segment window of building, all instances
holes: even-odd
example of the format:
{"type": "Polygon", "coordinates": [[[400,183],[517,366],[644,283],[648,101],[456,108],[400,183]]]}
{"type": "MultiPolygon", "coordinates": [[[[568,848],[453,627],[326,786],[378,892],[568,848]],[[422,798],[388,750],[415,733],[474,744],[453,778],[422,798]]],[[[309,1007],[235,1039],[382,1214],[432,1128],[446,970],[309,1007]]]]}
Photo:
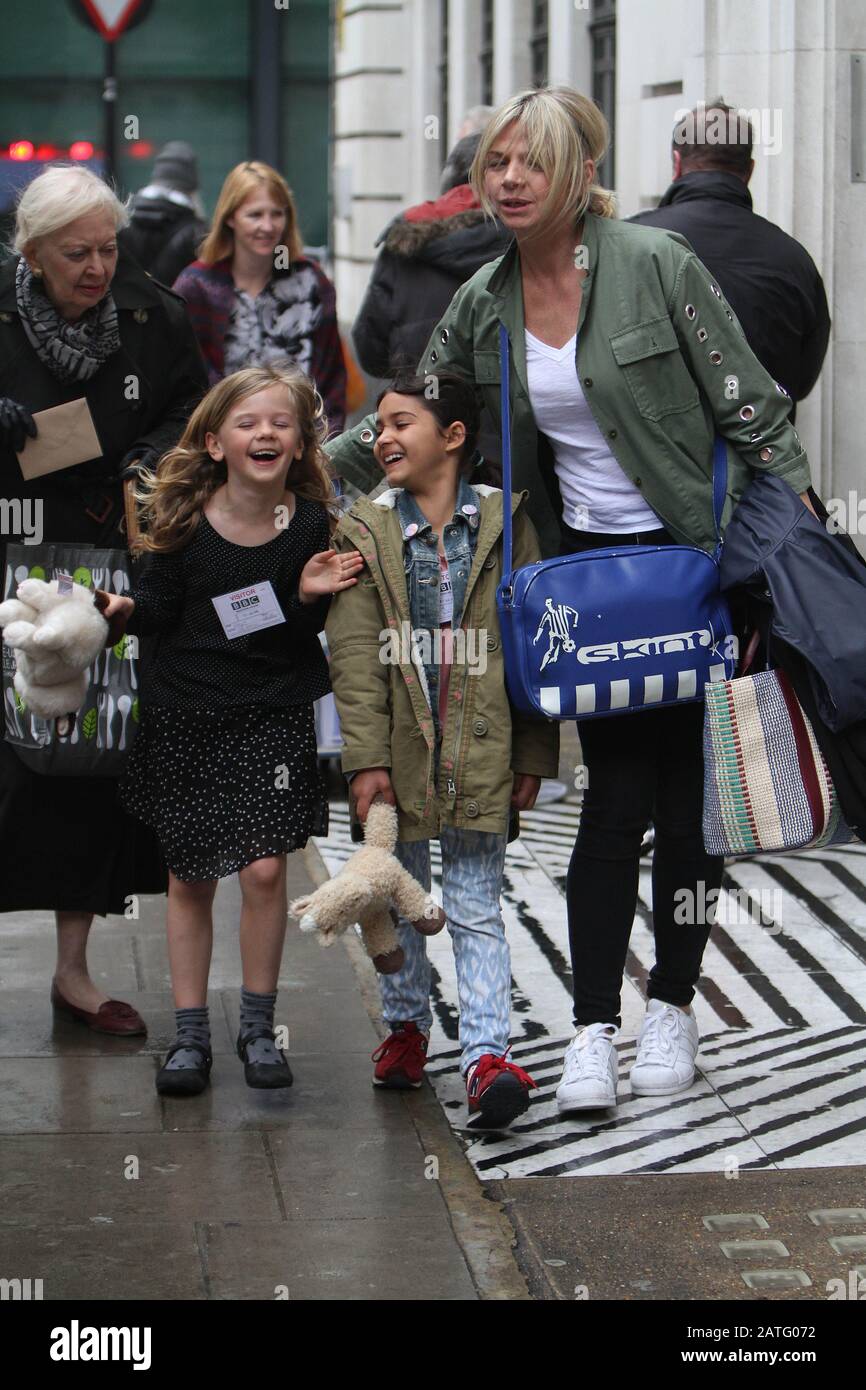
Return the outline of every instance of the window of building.
{"type": "Polygon", "coordinates": [[[611,188],[615,185],[615,90],[616,52],[615,33],[616,5],[615,0],[592,0],[591,20],[589,26],[592,48],[592,96],[601,109],[609,124],[611,137],[610,147],[602,168],[600,183],[611,188]]]}
{"type": "Polygon", "coordinates": [[[535,87],[545,86],[548,79],[549,44],[548,24],[549,20],[549,0],[533,0],[532,11],[532,28],[530,41],[532,82],[535,87]]]}
{"type": "Polygon", "coordinates": [[[481,76],[480,89],[480,100],[482,104],[493,105],[494,24],[494,0],[482,0],[481,39],[479,58],[481,76]]]}

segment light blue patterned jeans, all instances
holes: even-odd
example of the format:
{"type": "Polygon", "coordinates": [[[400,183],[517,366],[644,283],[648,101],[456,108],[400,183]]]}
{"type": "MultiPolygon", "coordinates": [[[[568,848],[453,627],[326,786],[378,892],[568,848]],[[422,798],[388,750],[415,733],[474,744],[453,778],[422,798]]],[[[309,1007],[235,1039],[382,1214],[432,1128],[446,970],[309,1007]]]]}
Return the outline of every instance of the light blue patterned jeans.
{"type": "MultiPolygon", "coordinates": [[[[445,827],[440,836],[443,876],[443,904],[454,951],[459,1003],[459,1033],[462,1074],[484,1053],[502,1054],[510,1043],[510,955],[500,905],[507,836],[445,827]]],[[[426,950],[426,938],[401,918],[398,933],[405,955],[404,967],[398,974],[379,976],[385,1021],[392,1025],[411,1021],[428,1034],[433,1023],[430,1001],[431,969],[426,950]]],[[[407,869],[429,892],[431,879],[429,841],[397,843],[395,854],[407,869]]]]}

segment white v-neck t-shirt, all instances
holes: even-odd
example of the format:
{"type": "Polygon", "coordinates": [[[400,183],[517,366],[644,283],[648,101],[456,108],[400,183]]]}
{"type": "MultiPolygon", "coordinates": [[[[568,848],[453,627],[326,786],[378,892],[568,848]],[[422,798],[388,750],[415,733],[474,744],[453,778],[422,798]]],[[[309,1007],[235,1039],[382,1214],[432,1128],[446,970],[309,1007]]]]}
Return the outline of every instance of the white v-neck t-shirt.
{"type": "Polygon", "coordinates": [[[622,470],[609,448],[586,402],[576,368],[576,334],[561,349],[552,348],[525,330],[527,373],[530,401],[538,429],[550,438],[563,506],[563,521],[574,530],[613,533],[641,532],[660,528],[663,524],[622,470]]]}

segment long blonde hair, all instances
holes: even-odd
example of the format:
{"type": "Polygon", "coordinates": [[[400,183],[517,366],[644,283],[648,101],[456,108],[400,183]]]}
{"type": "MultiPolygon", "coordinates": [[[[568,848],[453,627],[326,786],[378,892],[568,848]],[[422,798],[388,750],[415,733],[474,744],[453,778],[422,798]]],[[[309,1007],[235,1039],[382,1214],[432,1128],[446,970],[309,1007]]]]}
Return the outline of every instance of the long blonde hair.
{"type": "Polygon", "coordinates": [[[303,243],[299,228],[296,209],[292,193],[286,181],[276,169],[260,161],[247,161],[234,167],[225,178],[215,208],[210,230],[199,248],[199,259],[210,266],[231,256],[234,251],[234,232],[226,223],[250,196],[261,191],[262,185],[275,201],[287,211],[284,241],[288,249],[290,261],[296,261],[303,256],[303,243]]]}
{"type": "Polygon", "coordinates": [[[508,127],[517,122],[527,141],[527,160],[538,165],[549,181],[550,189],[535,235],[541,235],[569,222],[576,227],[586,210],[603,217],[615,217],[614,194],[597,183],[588,183],[584,169],[584,161],[590,157],[598,166],[609,146],[609,127],[602,112],[594,102],[570,87],[558,86],[539,90],[526,90],[509,99],[492,117],[481,138],[470,173],[470,182],[485,211],[492,217],[495,211],[484,189],[486,167],[491,150],[508,127]]]}
{"type": "Polygon", "coordinates": [[[291,462],[286,485],[297,496],[321,503],[328,511],[331,530],[337,524],[333,512],[334,496],[322,446],[328,430],[322,399],[312,382],[298,367],[289,364],[247,367],[227,377],[213,387],[194,410],[177,445],[162,456],[155,471],[143,470],[134,498],[142,509],[142,520],[146,528],[129,544],[132,551],[167,552],[179,550],[192,539],[207,501],[228,478],[225,460],[213,460],[206,447],[206,435],[218,433],[234,406],[251,395],[276,384],[284,385],[302,434],[303,456],[291,462]]]}

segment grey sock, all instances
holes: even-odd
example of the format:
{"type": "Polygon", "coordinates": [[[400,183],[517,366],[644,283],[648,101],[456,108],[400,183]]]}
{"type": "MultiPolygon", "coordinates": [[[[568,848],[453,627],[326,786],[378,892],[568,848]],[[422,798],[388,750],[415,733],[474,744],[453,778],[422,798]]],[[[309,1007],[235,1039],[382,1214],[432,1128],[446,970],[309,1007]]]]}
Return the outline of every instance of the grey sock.
{"type": "Polygon", "coordinates": [[[201,1006],[175,1010],[177,1033],[175,1043],[181,1044],[180,1048],[166,1065],[168,1070],[195,1068],[201,1066],[202,1060],[201,1054],[194,1048],[183,1046],[185,1042],[196,1042],[210,1050],[211,1039],[208,1006],[201,1006]]]}
{"type": "MultiPolygon", "coordinates": [[[[241,996],[240,1023],[240,1034],[243,1038],[248,1032],[267,1029],[269,1033],[273,1033],[275,1004],[278,993],[257,994],[242,987],[241,996]]],[[[283,1065],[284,1060],[272,1037],[262,1036],[256,1038],[247,1045],[246,1052],[247,1062],[283,1065]]]]}

